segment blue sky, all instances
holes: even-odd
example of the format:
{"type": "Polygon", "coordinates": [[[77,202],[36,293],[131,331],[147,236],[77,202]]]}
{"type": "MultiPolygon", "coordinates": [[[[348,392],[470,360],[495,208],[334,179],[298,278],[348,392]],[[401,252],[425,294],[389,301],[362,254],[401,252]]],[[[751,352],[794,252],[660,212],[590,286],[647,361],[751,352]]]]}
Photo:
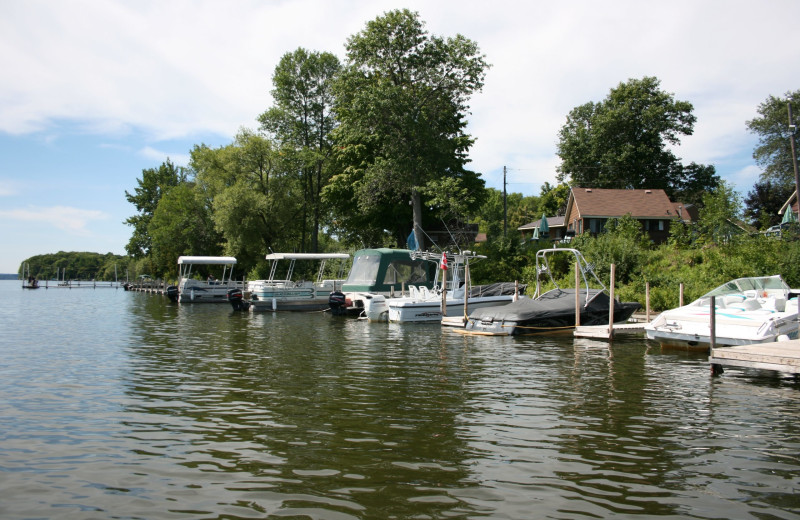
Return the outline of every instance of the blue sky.
{"type": "Polygon", "coordinates": [[[800,3],[795,0],[676,0],[668,3],[645,0],[483,1],[299,0],[104,0],[25,0],[5,0],[0,25],[0,167],[0,273],[13,273],[28,256],[65,250],[123,254],[131,230],[123,222],[136,211],[125,199],[144,169],[156,167],[168,158],[183,166],[194,144],[227,145],[241,127],[256,128],[255,118],[270,105],[271,75],[281,56],[300,47],[331,52],[343,59],[345,40],[387,9],[408,8],[419,12],[430,33],[446,36],[461,34],[476,41],[491,65],[483,91],[472,98],[469,132],[478,139],[470,155],[473,169],[482,173],[488,186],[501,189],[503,166],[508,168],[509,190],[535,196],[544,182],[555,182],[557,134],[571,108],[605,98],[611,88],[630,78],[658,76],[663,90],[692,103],[699,122],[675,153],[685,161],[716,165],[718,173],[745,196],[761,172],[750,157],[757,139],[746,131],[745,121],[756,116],[756,107],[768,97],[800,88],[795,23],[800,17],[800,3]]]}

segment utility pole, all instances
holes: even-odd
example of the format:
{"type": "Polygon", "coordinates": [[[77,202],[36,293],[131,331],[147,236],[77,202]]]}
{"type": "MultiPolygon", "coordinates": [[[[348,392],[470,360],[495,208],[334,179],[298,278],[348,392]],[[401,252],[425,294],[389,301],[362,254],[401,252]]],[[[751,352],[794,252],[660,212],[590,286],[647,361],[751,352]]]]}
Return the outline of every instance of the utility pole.
{"type": "Polygon", "coordinates": [[[507,186],[506,178],[507,170],[505,165],[503,171],[503,193],[504,215],[504,220],[503,235],[504,239],[506,238],[507,228],[507,197],[506,184],[507,186]]]}

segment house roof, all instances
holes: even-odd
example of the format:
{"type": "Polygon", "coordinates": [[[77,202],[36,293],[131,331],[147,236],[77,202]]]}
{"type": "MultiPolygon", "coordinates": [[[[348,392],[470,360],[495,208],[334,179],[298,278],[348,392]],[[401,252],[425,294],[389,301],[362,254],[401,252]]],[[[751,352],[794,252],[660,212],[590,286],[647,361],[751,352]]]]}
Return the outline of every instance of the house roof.
{"type": "Polygon", "coordinates": [[[679,217],[678,207],[680,204],[672,203],[663,189],[605,189],[579,188],[571,188],[567,209],[567,215],[576,209],[581,218],[594,217],[604,217],[609,218],[618,217],[628,214],[635,218],[650,218],[671,219],[679,217]]]}
{"type": "MultiPolygon", "coordinates": [[[[546,218],[549,228],[560,227],[565,227],[565,216],[561,216],[547,217],[546,218]]],[[[519,231],[532,230],[536,228],[540,228],[542,219],[540,219],[535,221],[521,226],[516,229],[519,231]]]]}

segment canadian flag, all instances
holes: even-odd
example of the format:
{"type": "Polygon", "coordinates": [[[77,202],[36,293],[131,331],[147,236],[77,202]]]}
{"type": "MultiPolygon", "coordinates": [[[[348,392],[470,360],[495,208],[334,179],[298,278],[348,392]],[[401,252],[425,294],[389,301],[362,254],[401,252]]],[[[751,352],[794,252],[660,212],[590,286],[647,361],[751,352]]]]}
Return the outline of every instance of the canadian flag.
{"type": "Polygon", "coordinates": [[[443,270],[447,270],[448,268],[447,263],[447,259],[446,254],[443,254],[442,257],[440,267],[443,270]]]}

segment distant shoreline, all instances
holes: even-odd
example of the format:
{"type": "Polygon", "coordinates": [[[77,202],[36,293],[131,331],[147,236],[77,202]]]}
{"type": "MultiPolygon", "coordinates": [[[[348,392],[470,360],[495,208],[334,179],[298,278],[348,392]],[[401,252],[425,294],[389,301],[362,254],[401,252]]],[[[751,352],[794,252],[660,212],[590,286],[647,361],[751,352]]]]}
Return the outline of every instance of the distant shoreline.
{"type": "Polygon", "coordinates": [[[11,274],[6,274],[0,273],[0,280],[18,280],[18,274],[15,273],[11,274]]]}

